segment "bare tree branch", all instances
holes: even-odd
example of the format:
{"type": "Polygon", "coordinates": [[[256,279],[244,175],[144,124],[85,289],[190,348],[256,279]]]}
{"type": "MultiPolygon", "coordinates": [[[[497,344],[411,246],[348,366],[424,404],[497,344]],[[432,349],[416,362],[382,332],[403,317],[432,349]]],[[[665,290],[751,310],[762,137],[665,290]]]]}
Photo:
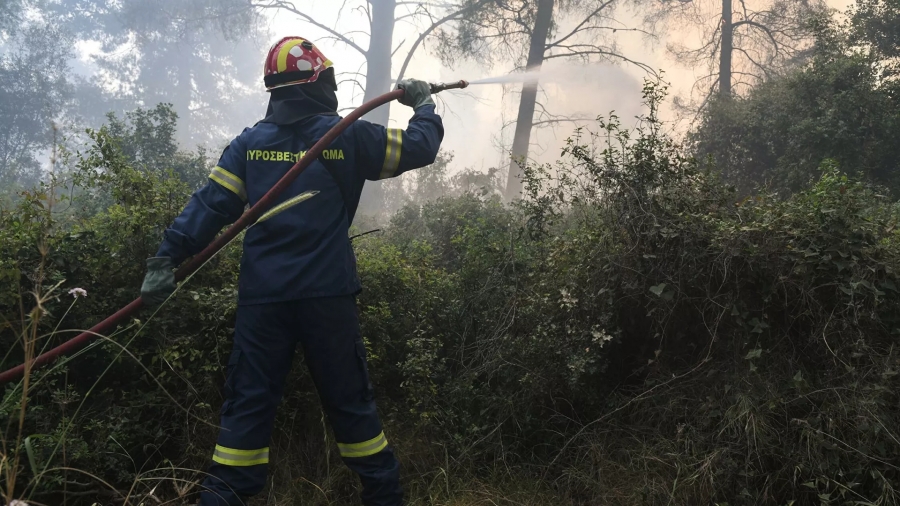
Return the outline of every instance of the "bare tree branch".
{"type": "Polygon", "coordinates": [[[391,57],[395,56],[396,54],[401,48],[405,43],[406,39],[403,39],[392,52],[391,55],[391,57]]]}
{"type": "Polygon", "coordinates": [[[581,31],[582,28],[604,9],[611,5],[616,0],[606,0],[592,12],[581,21],[570,33],[545,47],[545,51],[561,44],[581,31]]]}
{"type": "Polygon", "coordinates": [[[775,48],[776,54],[779,50],[779,43],[770,29],[754,21],[749,20],[745,20],[734,23],[731,28],[734,29],[744,25],[749,25],[757,28],[765,32],[769,37],[773,44],[775,48]]]}
{"type": "Polygon", "coordinates": [[[494,0],[481,0],[478,2],[449,14],[438,20],[433,22],[426,30],[422,32],[413,44],[406,56],[397,76],[398,81],[403,78],[414,54],[420,44],[425,41],[428,36],[436,29],[447,22],[454,20],[494,0]]]}
{"type": "Polygon", "coordinates": [[[544,56],[545,61],[558,58],[593,56],[602,56],[606,58],[611,58],[635,65],[654,77],[658,77],[657,72],[650,66],[644,63],[637,61],[615,52],[603,49],[598,46],[580,45],[574,45],[570,46],[560,46],[561,50],[566,48],[567,52],[548,55],[544,56]],[[583,47],[587,49],[578,49],[583,47]]]}
{"type": "Polygon", "coordinates": [[[309,15],[297,9],[292,2],[285,0],[264,0],[255,2],[251,1],[250,5],[259,9],[282,9],[292,13],[309,23],[327,32],[342,42],[355,50],[365,57],[366,51],[354,41],[336,30],[321,23],[313,18],[309,15]]]}

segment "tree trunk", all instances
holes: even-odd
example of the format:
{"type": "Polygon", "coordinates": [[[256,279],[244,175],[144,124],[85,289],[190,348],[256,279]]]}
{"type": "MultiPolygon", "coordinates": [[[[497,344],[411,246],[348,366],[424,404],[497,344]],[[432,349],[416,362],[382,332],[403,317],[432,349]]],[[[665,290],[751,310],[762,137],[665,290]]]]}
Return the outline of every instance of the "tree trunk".
{"type": "MultiPolygon", "coordinates": [[[[171,100],[178,118],[176,137],[181,144],[189,149],[196,145],[196,133],[193,127],[194,123],[190,108],[193,97],[193,68],[203,68],[192,60],[196,59],[193,32],[187,32],[180,42],[175,43],[169,51],[170,54],[181,51],[181,56],[174,58],[176,81],[170,92],[171,100]]],[[[158,83],[160,87],[157,92],[164,97],[166,93],[166,88],[163,81],[158,83]]]]}
{"type": "MultiPolygon", "coordinates": [[[[507,200],[512,201],[520,196],[522,188],[522,169],[520,164],[527,162],[532,127],[539,82],[535,79],[524,84],[522,89],[508,173],[506,196],[507,200]]],[[[526,72],[539,71],[544,59],[547,41],[552,21],[555,0],[538,0],[535,22],[531,35],[526,67],[526,72]]]]}
{"type": "MultiPolygon", "coordinates": [[[[368,101],[391,90],[392,45],[395,17],[396,0],[371,0],[372,17],[370,41],[366,56],[367,65],[366,82],[364,101],[368,101]]],[[[387,126],[389,117],[390,105],[387,104],[376,109],[365,116],[368,121],[387,126]]]]}
{"type": "Polygon", "coordinates": [[[176,136],[185,147],[194,146],[196,138],[193,127],[193,119],[190,108],[192,100],[193,90],[193,86],[191,70],[189,66],[190,57],[178,65],[177,87],[173,94],[173,104],[178,116],[177,132],[176,136]]]}
{"type": "Polygon", "coordinates": [[[722,33],[719,72],[719,96],[727,98],[732,96],[732,69],[733,37],[734,33],[733,24],[733,17],[732,0],[722,0],[722,18],[721,25],[722,33]]]}
{"type": "MultiPolygon", "coordinates": [[[[364,101],[368,101],[391,90],[392,45],[395,17],[396,0],[370,0],[372,20],[370,29],[371,33],[369,47],[366,54],[367,68],[364,101]]],[[[381,183],[367,182],[364,186],[359,207],[360,214],[377,214],[383,207],[384,197],[381,183]]],[[[364,119],[377,124],[388,126],[390,110],[390,104],[386,104],[367,114],[364,119]]]]}

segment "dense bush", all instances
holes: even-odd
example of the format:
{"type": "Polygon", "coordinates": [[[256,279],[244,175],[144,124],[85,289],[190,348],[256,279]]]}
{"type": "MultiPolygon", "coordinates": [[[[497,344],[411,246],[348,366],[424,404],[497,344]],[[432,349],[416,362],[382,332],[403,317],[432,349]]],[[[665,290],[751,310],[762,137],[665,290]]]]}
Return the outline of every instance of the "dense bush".
{"type": "MultiPolygon", "coordinates": [[[[785,200],[764,194],[740,199],[703,164],[662,133],[656,110],[664,91],[650,84],[645,91],[650,112],[635,132],[623,130],[615,116],[572,138],[558,164],[527,169],[525,199],[505,207],[490,190],[464,192],[400,210],[383,232],[355,242],[364,288],[358,302],[389,438],[398,446],[413,504],[438,503],[489,486],[528,492],[529,504],[899,504],[900,357],[894,344],[900,331],[900,207],[879,189],[844,174],[855,169],[826,161],[819,181],[785,200]]],[[[233,319],[238,250],[234,244],[199,273],[152,319],[148,315],[96,347],[32,378],[22,441],[15,439],[22,386],[7,386],[0,413],[8,449],[30,448],[34,459],[20,458],[18,488],[50,502],[65,488],[73,504],[99,497],[99,482],[58,468],[80,468],[109,482],[111,500],[142,497],[167,477],[155,494],[166,497],[184,494],[199,476],[213,442],[222,373],[233,319]],[[34,472],[52,468],[38,484],[34,472]]],[[[145,257],[152,254],[163,228],[182,207],[190,190],[175,174],[134,168],[106,130],[78,160],[77,180],[88,203],[51,198],[52,186],[28,195],[0,216],[0,312],[8,323],[0,335],[9,366],[21,359],[21,337],[33,329],[39,348],[73,335],[61,329],[86,327],[135,297],[145,257]],[[71,302],[64,289],[84,287],[89,295],[71,302]],[[96,209],[101,195],[111,203],[96,209]]],[[[352,476],[340,467],[309,380],[299,363],[289,383],[274,440],[271,497],[308,504],[350,504],[353,500],[352,476]]]]}
{"type": "MultiPolygon", "coordinates": [[[[67,364],[58,365],[31,380],[24,436],[31,435],[28,460],[20,459],[20,485],[28,484],[30,494],[65,490],[75,497],[105,497],[97,483],[73,472],[49,471],[38,481],[27,482],[43,470],[64,467],[84,470],[119,486],[162,464],[181,464],[194,436],[189,426],[217,410],[210,396],[218,395],[218,350],[227,348],[239,251],[233,248],[220,254],[208,269],[192,280],[197,289],[183,294],[173,303],[181,309],[159,314],[148,328],[138,319],[67,364]],[[179,394],[190,383],[192,396],[179,394]]],[[[146,166],[123,153],[121,133],[125,125],[113,121],[113,127],[90,133],[91,144],[85,152],[70,156],[70,170],[33,191],[22,194],[13,207],[0,210],[0,315],[0,339],[4,369],[22,361],[25,342],[31,341],[39,352],[61,343],[136,298],[144,272],[143,259],[155,253],[162,231],[178,214],[190,195],[189,187],[174,172],[146,166]],[[76,287],[86,290],[88,296],[75,298],[66,291],[76,287]]],[[[0,410],[7,443],[15,442],[17,424],[7,423],[18,418],[22,386],[8,386],[0,410]]],[[[189,159],[190,155],[170,152],[177,159],[189,159]]]]}
{"type": "Polygon", "coordinates": [[[759,187],[767,186],[787,194],[807,188],[821,177],[820,167],[825,160],[832,159],[854,175],[887,187],[894,197],[900,196],[900,179],[896,176],[900,162],[900,147],[896,141],[900,133],[900,111],[895,34],[883,25],[897,16],[895,3],[878,0],[861,0],[849,26],[844,31],[825,24],[820,30],[819,40],[808,65],[784,76],[778,76],[754,88],[744,97],[712,100],[701,114],[698,129],[690,136],[694,152],[699,157],[711,157],[728,182],[737,186],[742,195],[752,194],[759,187]]]}
{"type": "MultiPolygon", "coordinates": [[[[659,123],[652,114],[633,138],[614,121],[603,123],[600,135],[573,140],[558,166],[533,168],[527,177],[528,197],[516,212],[471,197],[442,201],[396,219],[391,234],[363,250],[367,287],[367,334],[379,348],[379,372],[399,363],[395,381],[406,395],[405,406],[413,408],[451,453],[490,468],[499,462],[545,479],[572,503],[587,504],[790,504],[897,504],[898,400],[898,356],[894,344],[900,329],[898,207],[879,190],[845,176],[826,163],[820,181],[786,201],[764,195],[735,202],[730,191],[659,132],[659,123]],[[405,269],[370,269],[374,265],[406,265],[405,269]],[[385,273],[395,280],[385,289],[385,273]],[[424,244],[410,239],[410,229],[424,244]]],[[[658,89],[649,87],[650,105],[656,104],[658,89]]]]}

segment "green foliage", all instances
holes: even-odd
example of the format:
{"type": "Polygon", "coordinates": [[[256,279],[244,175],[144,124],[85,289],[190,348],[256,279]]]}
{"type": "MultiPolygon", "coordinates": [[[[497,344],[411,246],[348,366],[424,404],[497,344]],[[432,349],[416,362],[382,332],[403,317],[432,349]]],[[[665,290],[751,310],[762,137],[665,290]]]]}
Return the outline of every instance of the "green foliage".
{"type": "Polygon", "coordinates": [[[487,173],[477,172],[472,169],[464,169],[451,176],[447,172],[453,161],[453,154],[440,151],[437,156],[435,163],[417,170],[405,178],[395,178],[381,183],[384,191],[384,206],[379,212],[369,216],[376,221],[386,222],[405,207],[418,207],[443,197],[455,197],[470,193],[477,194],[484,198],[496,197],[500,194],[503,183],[498,176],[498,169],[490,169],[487,173]]]}
{"type": "MultiPolygon", "coordinates": [[[[814,183],[783,199],[765,192],[744,199],[720,181],[716,171],[665,134],[657,113],[666,89],[650,83],[644,89],[648,113],[634,130],[626,130],[614,115],[572,137],[557,163],[525,169],[525,199],[505,207],[495,195],[431,173],[420,177],[422,188],[451,188],[446,197],[410,204],[397,212],[384,233],[355,243],[364,290],[358,300],[385,427],[404,462],[413,500],[454,505],[461,490],[512,489],[511,498],[533,489],[529,504],[897,505],[900,471],[895,463],[900,447],[900,353],[900,206],[885,190],[851,174],[854,168],[827,159],[814,183]]],[[[55,504],[68,488],[71,504],[92,503],[95,483],[68,475],[58,467],[80,468],[112,484],[111,498],[145,496],[168,473],[156,496],[181,499],[199,475],[172,468],[203,468],[214,441],[224,362],[232,330],[239,251],[232,246],[188,282],[158,314],[117,331],[108,341],[33,376],[21,441],[14,436],[23,386],[5,386],[0,412],[3,440],[23,454],[16,491],[55,504]]],[[[163,229],[182,208],[190,189],[173,171],[147,170],[142,157],[153,149],[123,152],[114,131],[150,140],[164,138],[165,122],[150,122],[160,133],[107,128],[91,133],[92,146],[77,156],[75,200],[61,197],[53,181],[0,212],[0,305],[0,346],[10,350],[4,368],[21,360],[24,329],[38,329],[38,348],[55,345],[136,297],[145,258],[153,253],[163,229]],[[77,285],[89,294],[74,301],[58,291],[77,285]]],[[[289,503],[354,504],[353,478],[333,468],[337,458],[308,375],[298,363],[288,383],[273,443],[273,498],[289,503]]]]}
{"type": "Polygon", "coordinates": [[[194,190],[206,183],[208,175],[208,157],[205,149],[201,147],[194,153],[179,150],[176,138],[178,116],[170,104],[159,104],[155,108],[147,110],[141,108],[125,113],[125,120],[119,119],[113,112],[107,115],[108,123],[105,132],[118,143],[118,148],[130,164],[143,170],[160,172],[171,169],[194,190]]]}
{"type": "Polygon", "coordinates": [[[63,25],[77,40],[100,42],[102,51],[94,56],[93,61],[106,75],[107,83],[100,80],[96,84],[115,84],[115,92],[103,94],[113,102],[98,110],[82,110],[83,114],[90,118],[112,106],[121,107],[116,101],[124,101],[126,110],[142,104],[170,102],[181,117],[178,139],[188,146],[218,143],[231,132],[258,119],[258,110],[263,104],[252,98],[248,91],[259,87],[259,49],[254,40],[261,28],[252,10],[239,0],[162,0],[150,3],[140,0],[59,0],[43,6],[42,14],[63,21],[63,25]]]}
{"type": "Polygon", "coordinates": [[[709,156],[722,171],[724,177],[745,195],[766,184],[779,191],[794,192],[807,187],[821,177],[819,166],[827,159],[836,160],[840,165],[858,173],[865,179],[888,187],[894,197],[900,192],[896,171],[900,156],[895,140],[900,134],[900,106],[897,81],[890,78],[892,65],[879,63],[892,54],[883,39],[891,36],[878,26],[890,21],[893,11],[877,2],[863,1],[854,16],[854,24],[848,27],[821,25],[815,55],[809,66],[763,83],[742,98],[713,100],[702,115],[700,125],[691,138],[695,153],[701,157],[709,156]],[[861,45],[873,46],[879,50],[871,51],[861,45]]]}
{"type": "Polygon", "coordinates": [[[0,6],[4,13],[3,17],[0,21],[0,34],[5,36],[16,31],[19,27],[19,23],[21,22],[21,17],[23,5],[23,0],[3,0],[0,6]]]}
{"type": "Polygon", "coordinates": [[[706,167],[665,136],[654,112],[663,90],[651,85],[645,90],[651,113],[635,133],[624,130],[615,117],[601,122],[599,131],[572,139],[559,164],[526,170],[526,199],[514,210],[468,195],[401,211],[386,235],[360,248],[365,335],[374,348],[378,385],[397,423],[415,424],[424,441],[440,441],[461,467],[480,475],[499,460],[512,467],[537,468],[573,504],[897,504],[898,471],[890,457],[898,451],[897,371],[900,361],[893,344],[900,331],[898,206],[880,189],[841,173],[836,162],[824,162],[818,182],[784,201],[767,194],[739,201],[706,167]]]}
{"type": "MultiPolygon", "coordinates": [[[[857,0],[851,19],[851,41],[867,46],[877,55],[887,60],[900,56],[900,6],[897,2],[890,0],[857,0]]],[[[897,62],[888,62],[895,67],[897,62]]]]}
{"type": "Polygon", "coordinates": [[[365,335],[377,350],[378,383],[400,423],[415,423],[403,413],[408,408],[419,418],[418,426],[469,468],[486,469],[499,460],[510,466],[538,467],[576,504],[897,504],[898,469],[891,462],[898,449],[898,357],[893,344],[900,331],[898,206],[877,188],[841,173],[833,162],[824,164],[819,182],[785,201],[766,195],[735,202],[732,192],[662,132],[654,111],[663,90],[651,85],[645,90],[651,112],[635,132],[624,131],[615,117],[601,123],[600,132],[573,139],[557,166],[532,167],[526,173],[526,200],[514,211],[468,195],[399,213],[387,235],[361,249],[365,335]]]}
{"type": "MultiPolygon", "coordinates": [[[[55,27],[38,23],[30,23],[16,27],[16,35],[9,40],[0,40],[0,44],[6,43],[11,46],[5,50],[0,46],[0,197],[11,194],[18,189],[31,187],[40,180],[42,152],[54,143],[54,122],[61,120],[61,113],[71,93],[68,60],[72,55],[69,45],[71,41],[55,27]],[[55,51],[47,51],[47,47],[55,47],[55,51]]],[[[0,22],[0,36],[3,30],[3,22],[0,22]]]]}
{"type": "MultiPolygon", "coordinates": [[[[189,426],[217,423],[217,410],[210,401],[219,395],[219,359],[227,352],[229,329],[233,317],[239,251],[233,249],[222,252],[205,271],[194,278],[195,288],[179,294],[171,307],[180,308],[153,319],[152,329],[142,330],[142,322],[134,321],[71,363],[61,363],[32,379],[24,435],[32,435],[32,452],[40,470],[67,467],[86,471],[127,488],[134,482],[137,491],[148,491],[154,484],[137,481],[146,471],[184,462],[195,435],[189,426]]],[[[55,180],[23,195],[13,208],[0,209],[0,272],[5,280],[0,291],[0,347],[9,351],[1,358],[4,370],[23,360],[22,331],[34,318],[20,311],[38,303],[43,310],[36,347],[43,350],[59,344],[136,298],[144,271],[143,260],[155,253],[163,230],[180,212],[191,190],[174,172],[134,167],[135,160],[121,151],[123,140],[110,133],[132,131],[120,123],[89,133],[91,144],[70,171],[76,187],[63,192],[55,180]],[[87,290],[88,297],[74,299],[53,288],[62,282],[62,291],[75,286],[87,290]]],[[[75,479],[82,486],[74,486],[61,470],[38,475],[32,469],[20,476],[19,490],[38,497],[53,497],[61,492],[65,480],[69,493],[82,494],[97,487],[89,480],[75,479]]],[[[17,424],[7,423],[16,416],[22,388],[6,386],[0,412],[1,439],[14,443],[17,424]]],[[[159,132],[143,132],[150,140],[164,138],[167,132],[163,123],[159,132]]],[[[158,160],[179,159],[179,153],[163,152],[158,160]]],[[[131,146],[138,153],[148,153],[142,146],[131,146]]]]}

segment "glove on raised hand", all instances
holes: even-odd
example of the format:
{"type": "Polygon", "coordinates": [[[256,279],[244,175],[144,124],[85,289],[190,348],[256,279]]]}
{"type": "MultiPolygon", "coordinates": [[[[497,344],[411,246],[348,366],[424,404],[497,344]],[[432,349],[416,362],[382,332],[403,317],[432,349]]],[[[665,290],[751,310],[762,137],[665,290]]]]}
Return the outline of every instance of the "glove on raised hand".
{"type": "Polygon", "coordinates": [[[153,257],[146,260],[148,270],[143,282],[141,289],[141,297],[144,303],[148,308],[155,309],[162,305],[175,290],[176,288],[173,270],[174,266],[170,257],[153,257]]]}
{"type": "Polygon", "coordinates": [[[426,82],[413,79],[405,79],[398,82],[397,88],[405,91],[405,95],[398,100],[402,104],[411,107],[415,110],[424,105],[436,105],[431,97],[431,85],[426,82]]]}

